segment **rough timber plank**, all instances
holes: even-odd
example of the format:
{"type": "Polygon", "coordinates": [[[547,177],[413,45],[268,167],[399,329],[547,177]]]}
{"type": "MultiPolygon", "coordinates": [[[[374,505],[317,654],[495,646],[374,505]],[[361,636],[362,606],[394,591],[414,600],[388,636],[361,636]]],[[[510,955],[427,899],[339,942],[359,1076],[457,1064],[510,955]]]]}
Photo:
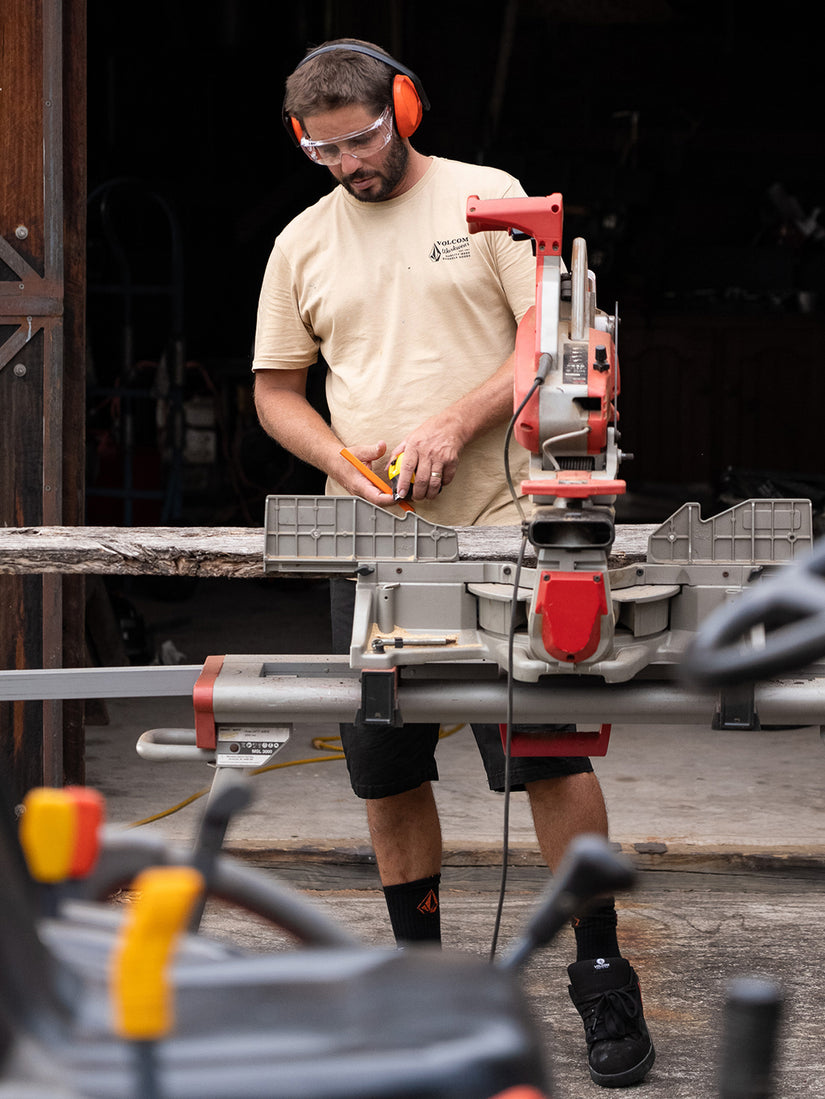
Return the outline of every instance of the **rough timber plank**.
{"type": "MultiPolygon", "coordinates": [[[[0,528],[0,574],[77,573],[92,574],[157,575],[248,578],[263,576],[264,528],[212,527],[159,527],[143,528],[50,526],[46,527],[0,528]]],[[[520,539],[518,527],[458,527],[460,559],[465,560],[516,560],[520,539]]],[[[610,563],[612,568],[642,560],[646,554],[648,536],[657,526],[625,525],[618,527],[610,563]]]]}
{"type": "Polygon", "coordinates": [[[263,529],[231,528],[113,527],[30,527],[0,530],[0,572],[45,572],[150,575],[253,577],[263,574],[263,529]]]}

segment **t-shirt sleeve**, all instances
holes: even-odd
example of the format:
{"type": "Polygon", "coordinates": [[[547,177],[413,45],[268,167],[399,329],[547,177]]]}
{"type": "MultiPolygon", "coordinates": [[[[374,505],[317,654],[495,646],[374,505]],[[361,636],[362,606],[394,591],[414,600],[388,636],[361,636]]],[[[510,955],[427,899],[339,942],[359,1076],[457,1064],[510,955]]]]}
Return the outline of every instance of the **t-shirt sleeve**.
{"type": "Polygon", "coordinates": [[[298,369],[311,366],[317,359],[319,342],[303,320],[298,309],[294,272],[276,241],[266,267],[259,298],[252,369],[256,371],[267,369],[298,369]]]}

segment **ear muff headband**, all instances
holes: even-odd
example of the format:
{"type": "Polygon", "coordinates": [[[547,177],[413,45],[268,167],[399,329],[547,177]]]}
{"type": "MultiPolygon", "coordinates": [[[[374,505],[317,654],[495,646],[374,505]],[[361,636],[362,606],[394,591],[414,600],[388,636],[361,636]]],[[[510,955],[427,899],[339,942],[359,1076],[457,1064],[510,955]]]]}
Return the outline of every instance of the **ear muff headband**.
{"type": "MultiPolygon", "coordinates": [[[[424,111],[430,108],[429,100],[418,77],[412,71],[393,58],[368,47],[355,44],[334,44],[320,47],[310,53],[296,65],[296,70],[321,54],[334,51],[346,51],[364,54],[389,66],[398,73],[393,82],[393,110],[396,127],[400,136],[406,138],[414,133],[421,121],[424,111]]],[[[303,130],[299,121],[282,110],[282,118],[287,131],[298,145],[303,134],[303,130]]]]}

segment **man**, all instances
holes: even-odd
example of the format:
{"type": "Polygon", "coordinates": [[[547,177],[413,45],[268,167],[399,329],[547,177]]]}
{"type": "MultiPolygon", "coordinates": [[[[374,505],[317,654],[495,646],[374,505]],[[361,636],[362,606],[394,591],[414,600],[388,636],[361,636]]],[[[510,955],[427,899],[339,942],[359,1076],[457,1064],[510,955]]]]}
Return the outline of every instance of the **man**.
{"type": "MultiPolygon", "coordinates": [[[[535,267],[530,248],[502,233],[468,234],[465,215],[467,197],[503,198],[525,194],[516,180],[502,171],[422,155],[409,143],[427,100],[416,76],[376,46],[347,38],[311,50],[287,80],[283,120],[297,144],[341,185],[290,223],[275,242],[262,285],[254,359],[256,405],[261,423],[285,448],[328,474],[327,493],[359,496],[378,506],[393,506],[393,497],[376,488],[340,454],[343,447],[382,470],[403,451],[398,496],[410,495],[421,517],[453,526],[518,522],[503,474],[504,438],[513,403],[513,349],[517,323],[534,300],[535,267]],[[327,367],[328,425],[306,400],[306,374],[321,352],[327,367]]],[[[439,896],[442,836],[431,784],[438,777],[434,759],[438,725],[406,725],[402,732],[342,726],[342,739],[354,791],[366,800],[368,824],[396,941],[440,940],[439,896]]],[[[655,1055],[644,1021],[637,977],[618,949],[613,898],[575,924],[577,959],[569,968],[571,996],[584,1020],[592,1079],[605,1086],[624,1086],[644,1078],[655,1055]]],[[[527,791],[542,855],[554,870],[572,837],[583,832],[608,833],[601,789],[587,758],[512,759],[512,788],[527,791]]],[[[504,757],[497,725],[473,727],[492,790],[504,786],[504,757]]],[[[348,650],[353,583],[333,582],[333,633],[339,652],[348,650]]]]}

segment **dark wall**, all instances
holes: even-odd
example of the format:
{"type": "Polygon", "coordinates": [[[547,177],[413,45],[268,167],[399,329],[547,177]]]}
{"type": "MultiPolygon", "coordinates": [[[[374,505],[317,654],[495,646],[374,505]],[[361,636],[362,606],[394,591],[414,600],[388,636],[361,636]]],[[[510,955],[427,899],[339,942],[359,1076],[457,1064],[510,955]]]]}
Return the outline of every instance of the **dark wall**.
{"type": "MultiPolygon", "coordinates": [[[[630,481],[716,481],[728,465],[762,465],[813,473],[816,456],[777,412],[767,387],[780,374],[818,400],[822,362],[823,233],[810,221],[825,191],[820,106],[815,90],[819,48],[804,4],[786,3],[765,18],[739,0],[552,0],[490,5],[450,2],[381,3],[145,0],[139,4],[89,0],[89,188],[115,176],[138,176],[170,201],[180,221],[185,272],[185,331],[188,354],[209,364],[246,363],[252,339],[258,287],[272,240],[286,221],[327,188],[326,174],[295,152],[279,123],[283,80],[307,46],[344,34],[378,41],[418,72],[433,104],[414,142],[421,151],[492,163],[514,172],[531,195],[562,191],[566,209],[566,248],[574,235],[586,236],[603,308],[621,303],[626,446],[639,456],[626,472],[630,481]]],[[[165,260],[162,228],[146,211],[129,219],[136,265],[157,281],[165,260]]],[[[105,309],[89,300],[99,373],[118,358],[117,311],[110,296],[105,309]]],[[[153,324],[162,325],[167,302],[146,302],[134,357],[153,356],[153,324]]],[[[111,255],[90,224],[90,281],[111,279],[111,255]]]]}

